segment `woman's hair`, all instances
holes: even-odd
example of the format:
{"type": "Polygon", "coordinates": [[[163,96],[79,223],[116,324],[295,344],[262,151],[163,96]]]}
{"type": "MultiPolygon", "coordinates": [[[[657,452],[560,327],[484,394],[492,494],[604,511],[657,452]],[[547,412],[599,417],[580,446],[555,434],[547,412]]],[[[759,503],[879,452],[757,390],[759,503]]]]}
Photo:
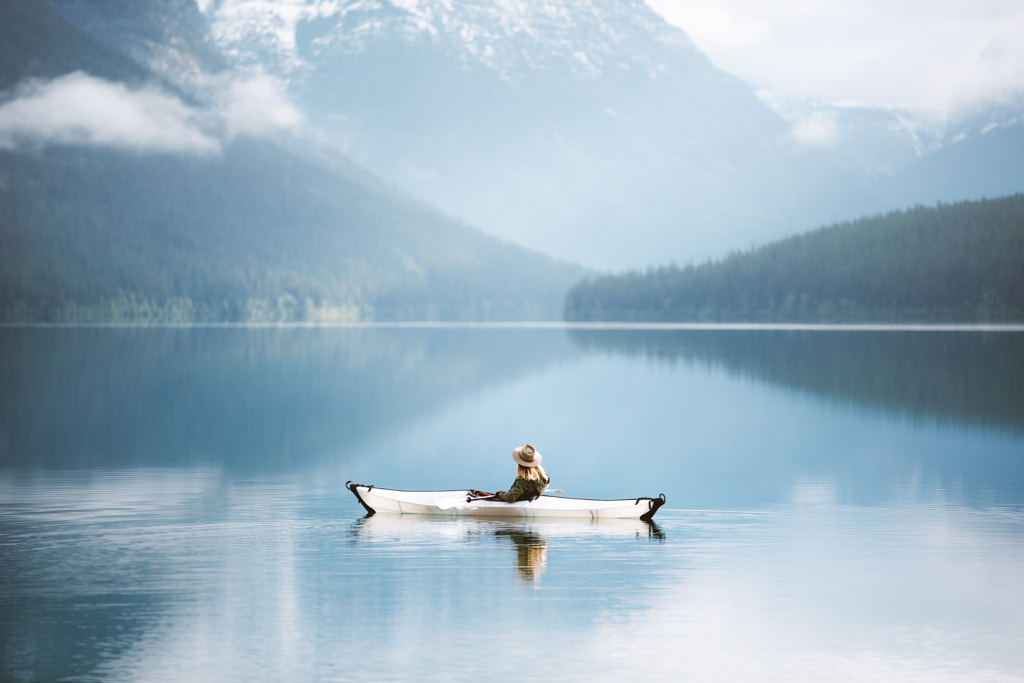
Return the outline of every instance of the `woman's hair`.
{"type": "Polygon", "coordinates": [[[533,467],[524,467],[521,463],[518,467],[517,475],[531,481],[551,481],[541,465],[537,465],[533,467]]]}

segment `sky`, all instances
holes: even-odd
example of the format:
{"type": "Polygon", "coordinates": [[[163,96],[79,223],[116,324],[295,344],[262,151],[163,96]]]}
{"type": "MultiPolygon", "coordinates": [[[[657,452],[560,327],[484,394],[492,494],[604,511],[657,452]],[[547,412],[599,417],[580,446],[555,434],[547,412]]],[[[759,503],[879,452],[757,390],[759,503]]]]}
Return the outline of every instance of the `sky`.
{"type": "Polygon", "coordinates": [[[891,107],[940,113],[983,99],[999,101],[1024,90],[1024,2],[1017,0],[771,0],[646,0],[647,4],[673,24],[684,30],[717,67],[778,98],[811,98],[834,104],[891,107]]]}

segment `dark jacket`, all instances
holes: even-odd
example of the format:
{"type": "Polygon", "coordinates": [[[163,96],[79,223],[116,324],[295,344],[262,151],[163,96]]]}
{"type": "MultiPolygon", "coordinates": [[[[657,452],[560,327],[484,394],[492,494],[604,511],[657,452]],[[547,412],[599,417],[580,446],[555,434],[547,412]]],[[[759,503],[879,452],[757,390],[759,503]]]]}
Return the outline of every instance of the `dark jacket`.
{"type": "Polygon", "coordinates": [[[530,500],[541,495],[551,481],[549,479],[538,481],[532,481],[518,475],[513,484],[507,492],[503,491],[499,491],[495,493],[495,497],[506,502],[511,503],[523,500],[530,500]]]}

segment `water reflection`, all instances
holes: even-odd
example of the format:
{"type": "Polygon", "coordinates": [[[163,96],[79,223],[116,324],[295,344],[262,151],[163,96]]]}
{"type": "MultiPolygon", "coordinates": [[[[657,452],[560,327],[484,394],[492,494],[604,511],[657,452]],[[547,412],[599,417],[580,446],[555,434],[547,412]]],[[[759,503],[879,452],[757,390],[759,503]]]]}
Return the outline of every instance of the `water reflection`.
{"type": "Polygon", "coordinates": [[[213,468],[146,469],[32,474],[0,472],[0,680],[223,681],[411,680],[421,678],[475,681],[521,665],[521,634],[528,629],[535,658],[558,665],[537,675],[540,679],[604,680],[1021,680],[1024,675],[1024,582],[1024,516],[1020,489],[1014,503],[967,509],[940,487],[906,488],[885,505],[861,506],[838,503],[837,482],[829,477],[799,478],[790,503],[750,510],[662,510],[657,525],[636,521],[502,520],[379,514],[366,518],[349,492],[310,473],[241,477],[213,468]]]}
{"type": "Polygon", "coordinates": [[[560,544],[592,543],[596,540],[608,539],[665,542],[665,532],[655,522],[629,519],[563,520],[556,519],[514,520],[424,515],[379,513],[362,517],[353,523],[350,532],[353,541],[374,544],[396,543],[406,547],[414,547],[452,543],[472,544],[490,538],[511,543],[515,550],[515,566],[518,578],[526,584],[538,584],[548,563],[552,540],[560,544]]]}
{"type": "Polygon", "coordinates": [[[0,336],[0,466],[63,468],[223,464],[234,470],[280,470],[303,466],[329,453],[355,449],[373,438],[434,414],[476,392],[543,371],[552,364],[579,354],[561,330],[330,328],[1,328],[0,336]]]}
{"type": "Polygon", "coordinates": [[[825,330],[663,330],[571,329],[568,334],[581,348],[649,359],[668,364],[695,363],[725,370],[731,374],[816,395],[841,404],[856,405],[891,414],[973,426],[996,427],[1024,433],[1024,332],[825,330]]]}
{"type": "Polygon", "coordinates": [[[532,531],[513,527],[497,529],[493,533],[497,538],[508,538],[515,546],[517,559],[516,568],[520,579],[528,583],[539,581],[547,561],[547,543],[544,537],[532,531]]]}
{"type": "Polygon", "coordinates": [[[730,508],[790,500],[797,480],[831,476],[837,502],[885,501],[901,486],[938,485],[972,503],[1014,500],[1024,472],[1021,444],[1024,428],[1024,334],[956,332],[839,332],[508,329],[268,328],[4,328],[0,330],[0,468],[63,470],[201,466],[221,467],[229,478],[252,472],[314,471],[334,483],[354,479],[397,488],[425,489],[508,483],[508,445],[534,439],[551,455],[556,485],[579,497],[612,498],[667,492],[670,506],[730,508]]]}
{"type": "Polygon", "coordinates": [[[1024,582],[1023,335],[962,333],[648,332],[533,330],[73,329],[3,330],[0,336],[0,680],[352,680],[371,670],[377,680],[439,679],[475,680],[520,663],[513,636],[529,624],[540,660],[558,662],[561,678],[741,680],[1024,680],[1024,582]],[[348,478],[407,488],[440,488],[508,480],[508,444],[522,443],[524,433],[542,443],[557,485],[582,498],[666,492],[670,503],[657,520],[513,521],[380,514],[367,518],[342,485],[348,478]]]}
{"type": "Polygon", "coordinates": [[[444,515],[400,514],[381,513],[372,515],[365,515],[353,522],[350,530],[353,541],[368,542],[397,542],[418,544],[440,540],[464,542],[503,535],[498,533],[513,530],[539,538],[580,539],[608,538],[665,541],[665,532],[653,521],[608,518],[586,519],[537,518],[528,520],[512,520],[501,518],[464,517],[444,515]]]}
{"type": "Polygon", "coordinates": [[[642,597],[625,619],[605,618],[591,647],[579,659],[601,659],[608,679],[808,681],[1020,681],[1024,675],[1024,653],[1019,646],[1024,633],[1024,536],[1020,508],[966,509],[946,500],[941,490],[878,507],[837,505],[819,500],[750,513],[671,513],[667,521],[674,528],[683,520],[693,523],[672,559],[679,563],[657,593],[642,597]],[[645,656],[651,652],[674,652],[672,659],[645,656]],[[610,650],[620,654],[616,659],[603,655],[610,650]]]}

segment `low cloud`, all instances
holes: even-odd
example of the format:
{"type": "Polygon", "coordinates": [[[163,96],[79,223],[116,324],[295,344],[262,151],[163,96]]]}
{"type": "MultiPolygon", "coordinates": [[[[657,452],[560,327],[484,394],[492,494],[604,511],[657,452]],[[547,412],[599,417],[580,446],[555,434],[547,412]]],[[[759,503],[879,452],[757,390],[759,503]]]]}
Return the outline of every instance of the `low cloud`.
{"type": "Polygon", "coordinates": [[[954,96],[954,105],[969,106],[982,102],[990,102],[1000,104],[1006,104],[1019,101],[1024,93],[1024,22],[1011,30],[996,36],[988,43],[975,60],[968,64],[958,75],[958,82],[954,96]]]}
{"type": "Polygon", "coordinates": [[[650,7],[691,36],[696,45],[720,68],[755,85],[788,96],[808,97],[833,104],[850,104],[942,112],[964,99],[999,99],[1024,86],[1024,41],[1021,34],[1024,23],[1024,4],[1016,0],[838,0],[783,0],[779,2],[748,0],[645,0],[650,7]]]}
{"type": "Polygon", "coordinates": [[[226,135],[231,138],[244,134],[262,136],[275,131],[298,129],[303,123],[303,116],[296,106],[287,98],[285,81],[260,73],[244,77],[234,77],[217,85],[218,112],[225,127],[226,135]]]}
{"type": "Polygon", "coordinates": [[[104,80],[82,72],[76,72],[48,81],[32,80],[20,86],[0,106],[0,148],[39,147],[53,144],[111,148],[128,151],[197,155],[220,154],[223,143],[241,135],[263,136],[276,131],[300,129],[304,122],[301,112],[287,99],[284,82],[266,75],[219,77],[208,84],[205,105],[191,105],[153,86],[132,87],[104,80]]]}
{"type": "Polygon", "coordinates": [[[178,99],[151,87],[132,89],[120,83],[113,83],[76,71],[48,82],[31,81],[19,88],[13,98],[0,106],[0,147],[35,146],[58,144],[104,147],[126,150],[171,153],[209,154],[219,152],[220,143],[201,128],[201,114],[178,99]]]}
{"type": "Polygon", "coordinates": [[[823,146],[830,145],[835,142],[838,132],[838,128],[835,115],[828,112],[818,111],[809,114],[795,121],[791,129],[791,133],[798,143],[809,146],[823,146]]]}

